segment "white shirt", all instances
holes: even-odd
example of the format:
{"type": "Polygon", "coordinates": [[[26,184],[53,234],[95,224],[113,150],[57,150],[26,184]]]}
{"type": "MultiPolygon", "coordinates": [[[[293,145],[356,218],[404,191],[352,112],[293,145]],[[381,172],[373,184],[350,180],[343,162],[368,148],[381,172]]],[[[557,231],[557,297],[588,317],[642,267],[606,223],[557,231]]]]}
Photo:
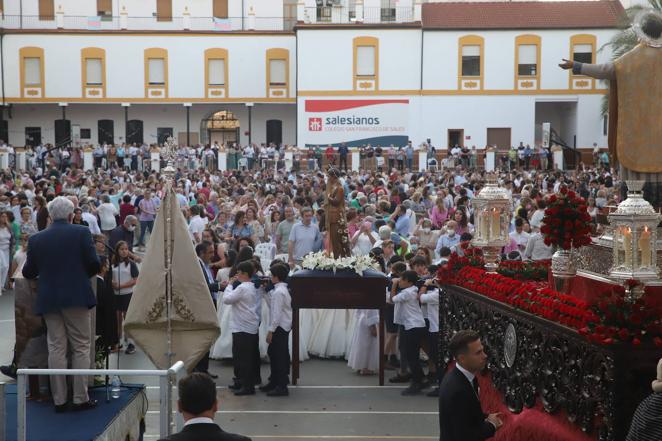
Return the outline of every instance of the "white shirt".
{"type": "Polygon", "coordinates": [[[192,418],[185,422],[184,426],[186,426],[194,424],[216,424],[211,418],[203,417],[198,417],[196,418],[192,418]]]}
{"type": "Polygon", "coordinates": [[[535,233],[529,238],[524,254],[526,259],[535,261],[540,260],[551,259],[553,252],[552,246],[548,246],[544,243],[544,239],[541,233],[535,233]]]}
{"type": "Polygon", "coordinates": [[[116,226],[115,216],[119,214],[117,209],[111,202],[101,204],[98,208],[97,211],[100,221],[101,230],[105,231],[114,229],[117,225],[116,226]]]}
{"type": "Polygon", "coordinates": [[[434,289],[430,289],[425,293],[420,296],[420,301],[423,306],[425,314],[425,318],[427,318],[429,322],[429,332],[439,332],[439,290],[435,288],[434,289]]]}
{"type": "MultiPolygon", "coordinates": [[[[352,250],[352,255],[368,255],[370,251],[374,246],[370,239],[368,235],[359,230],[354,234],[357,238],[356,242],[352,250]]],[[[369,233],[375,240],[375,244],[376,244],[379,239],[379,235],[376,232],[372,231],[369,233]]]]}
{"type": "Polygon", "coordinates": [[[82,215],[82,219],[87,222],[90,230],[91,234],[101,234],[101,231],[98,224],[96,216],[88,212],[83,212],[82,215]]]}
{"type": "Polygon", "coordinates": [[[288,332],[292,329],[292,317],[291,298],[287,284],[283,282],[280,282],[275,285],[275,289],[269,292],[269,299],[268,301],[270,310],[269,317],[269,331],[274,332],[279,327],[288,332]]]}
{"type": "Polygon", "coordinates": [[[533,214],[531,217],[530,222],[529,222],[532,228],[539,228],[541,225],[542,220],[544,217],[544,211],[546,210],[537,209],[533,214]]]}
{"type": "Polygon", "coordinates": [[[223,295],[223,304],[232,305],[232,313],[230,323],[230,330],[232,333],[239,332],[243,332],[251,334],[257,334],[258,332],[260,318],[257,312],[256,303],[261,299],[257,296],[257,292],[252,282],[243,282],[234,290],[231,284],[227,286],[223,295]]]}
{"type": "Polygon", "coordinates": [[[202,239],[202,233],[204,230],[207,223],[207,218],[203,219],[198,215],[194,215],[191,219],[188,229],[192,240],[198,244],[202,239]],[[196,242],[195,235],[197,232],[198,238],[196,242]]]}
{"type": "Polygon", "coordinates": [[[425,323],[422,311],[419,305],[418,296],[418,288],[414,285],[403,290],[392,298],[393,303],[400,305],[399,312],[400,323],[404,326],[405,330],[409,330],[413,328],[425,328],[425,323]]]}
{"type": "Polygon", "coordinates": [[[473,389],[473,381],[475,377],[475,375],[470,372],[462,367],[459,363],[456,363],[456,366],[459,371],[464,375],[472,386],[473,389]]]}
{"type": "Polygon", "coordinates": [[[515,241],[520,249],[525,249],[530,236],[528,232],[522,231],[521,233],[517,233],[517,231],[513,231],[509,235],[511,239],[515,240],[515,241]]]}

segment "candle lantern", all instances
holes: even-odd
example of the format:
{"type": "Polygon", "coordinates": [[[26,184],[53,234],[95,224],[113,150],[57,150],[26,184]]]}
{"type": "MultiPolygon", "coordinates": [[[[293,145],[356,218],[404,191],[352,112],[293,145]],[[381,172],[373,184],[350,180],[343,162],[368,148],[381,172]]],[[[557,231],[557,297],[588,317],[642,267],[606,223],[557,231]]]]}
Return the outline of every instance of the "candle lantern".
{"type": "MultiPolygon", "coordinates": [[[[626,181],[628,189],[627,199],[620,203],[616,210],[607,217],[613,229],[613,264],[610,270],[610,276],[621,282],[634,279],[642,283],[658,279],[657,256],[656,244],[657,238],[657,227],[660,221],[660,215],[654,209],[650,203],[643,198],[642,189],[645,181],[626,181]]],[[[636,298],[642,294],[644,290],[640,289],[631,296],[636,298]]]]}
{"type": "Polygon", "coordinates": [[[508,192],[497,184],[496,177],[489,175],[485,186],[473,200],[475,232],[472,244],[482,249],[487,271],[492,273],[496,272],[498,258],[502,248],[509,243],[509,230],[511,201],[508,192]]]}

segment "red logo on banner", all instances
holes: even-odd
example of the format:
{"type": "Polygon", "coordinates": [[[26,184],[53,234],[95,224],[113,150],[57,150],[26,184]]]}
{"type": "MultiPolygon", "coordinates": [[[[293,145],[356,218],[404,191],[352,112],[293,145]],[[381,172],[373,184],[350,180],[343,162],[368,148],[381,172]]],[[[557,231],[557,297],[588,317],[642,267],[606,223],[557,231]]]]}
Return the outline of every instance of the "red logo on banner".
{"type": "Polygon", "coordinates": [[[311,117],[309,120],[308,127],[309,131],[322,131],[322,118],[311,117]]]}

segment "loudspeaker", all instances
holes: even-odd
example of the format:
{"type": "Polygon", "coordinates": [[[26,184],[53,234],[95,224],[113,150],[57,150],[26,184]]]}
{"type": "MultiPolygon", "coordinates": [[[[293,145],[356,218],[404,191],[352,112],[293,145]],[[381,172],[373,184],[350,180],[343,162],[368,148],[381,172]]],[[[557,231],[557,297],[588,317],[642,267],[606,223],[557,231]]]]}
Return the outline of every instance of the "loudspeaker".
{"type": "Polygon", "coordinates": [[[55,146],[66,145],[71,144],[71,124],[70,120],[55,120],[55,146]]]}

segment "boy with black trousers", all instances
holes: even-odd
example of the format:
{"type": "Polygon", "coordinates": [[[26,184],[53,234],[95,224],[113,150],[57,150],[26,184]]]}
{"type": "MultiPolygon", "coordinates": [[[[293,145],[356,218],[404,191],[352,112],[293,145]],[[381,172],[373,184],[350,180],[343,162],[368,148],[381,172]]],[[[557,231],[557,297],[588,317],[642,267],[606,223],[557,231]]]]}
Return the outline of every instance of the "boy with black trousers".
{"type": "Polygon", "coordinates": [[[223,295],[223,303],[232,307],[232,313],[230,327],[232,334],[232,352],[235,369],[235,377],[238,381],[232,388],[236,396],[251,395],[255,394],[255,386],[257,379],[255,378],[256,364],[260,361],[255,359],[256,347],[260,347],[258,333],[260,318],[257,312],[256,303],[260,299],[257,294],[255,286],[251,279],[255,271],[253,263],[249,261],[238,263],[236,277],[240,284],[236,288],[229,284],[223,295]]]}
{"type": "Polygon", "coordinates": [[[289,396],[287,385],[289,381],[288,375],[290,363],[290,356],[288,343],[290,331],[292,327],[292,317],[291,298],[286,281],[290,270],[289,266],[283,263],[276,263],[270,267],[271,281],[275,287],[268,292],[269,314],[269,329],[266,339],[268,345],[268,355],[270,360],[271,374],[267,385],[260,387],[261,391],[267,392],[267,396],[289,396]]]}
{"type": "Polygon", "coordinates": [[[404,272],[401,278],[393,280],[394,286],[391,292],[391,301],[401,308],[400,314],[404,331],[406,353],[406,357],[411,374],[411,382],[409,387],[402,392],[402,395],[416,395],[426,388],[428,384],[424,380],[424,374],[420,362],[419,357],[422,340],[427,336],[426,326],[418,297],[418,289],[416,285],[419,277],[415,271],[408,270],[404,272]],[[396,294],[396,285],[403,290],[396,294]]]}

